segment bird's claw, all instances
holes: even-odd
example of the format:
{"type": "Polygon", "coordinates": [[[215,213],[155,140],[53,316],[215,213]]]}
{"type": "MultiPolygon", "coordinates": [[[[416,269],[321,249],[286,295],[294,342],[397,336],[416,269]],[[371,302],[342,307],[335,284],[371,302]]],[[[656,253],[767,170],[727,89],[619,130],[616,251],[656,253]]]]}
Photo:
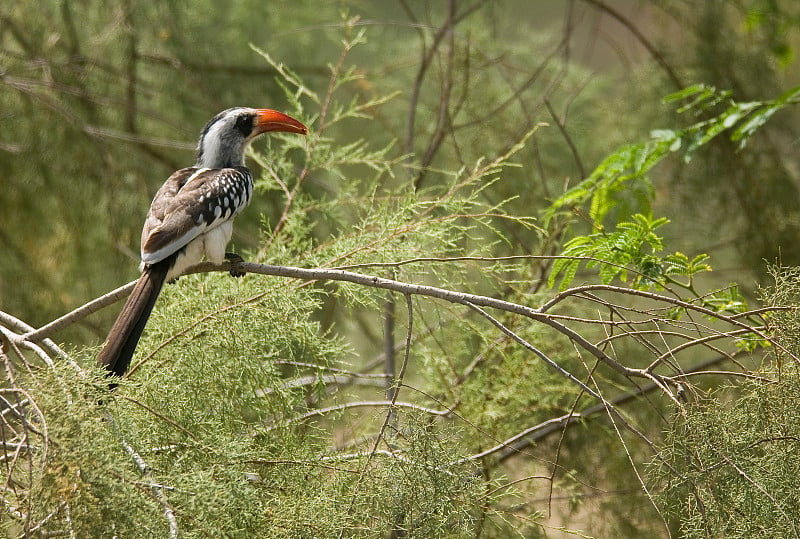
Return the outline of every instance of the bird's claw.
{"type": "Polygon", "coordinates": [[[247,273],[239,268],[240,264],[244,263],[244,259],[239,255],[228,251],[225,255],[225,259],[229,261],[230,264],[230,268],[229,272],[232,277],[241,277],[247,273]]]}

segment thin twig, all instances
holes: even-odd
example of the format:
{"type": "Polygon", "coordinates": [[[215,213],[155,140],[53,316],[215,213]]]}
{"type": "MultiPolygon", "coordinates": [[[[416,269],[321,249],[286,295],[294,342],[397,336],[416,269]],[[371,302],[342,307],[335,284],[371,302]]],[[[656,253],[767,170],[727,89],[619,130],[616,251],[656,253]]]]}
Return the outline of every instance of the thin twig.
{"type": "MultiPolygon", "coordinates": [[[[175,512],[163,491],[170,489],[152,480],[152,468],[143,458],[125,439],[121,439],[121,443],[126,453],[131,457],[142,477],[148,480],[148,484],[153,495],[162,507],[165,518],[168,522],[170,539],[177,539],[179,536],[179,529],[175,512]]],[[[106,420],[117,428],[117,424],[113,417],[110,413],[105,413],[106,420]]]]}
{"type": "Polygon", "coordinates": [[[422,56],[413,85],[409,101],[404,142],[404,154],[409,155],[413,153],[413,143],[415,135],[415,123],[422,86],[428,70],[442,40],[447,36],[449,31],[462,20],[478,9],[483,6],[483,1],[478,1],[457,15],[453,14],[435,33],[430,47],[426,50],[423,43],[422,56]]]}
{"type": "Polygon", "coordinates": [[[419,190],[426,175],[427,170],[441,146],[450,125],[450,102],[453,86],[453,70],[455,51],[454,34],[455,6],[455,0],[448,0],[448,16],[442,27],[448,39],[448,44],[439,97],[438,113],[435,127],[419,165],[419,169],[413,183],[415,190],[419,190]]]}
{"type": "Polygon", "coordinates": [[[560,117],[557,115],[550,102],[549,99],[544,99],[543,101],[548,111],[555,122],[557,127],[561,133],[570,150],[573,155],[573,158],[579,170],[580,178],[583,179],[587,177],[586,170],[576,146],[572,138],[566,129],[566,116],[560,117]]]}
{"type": "Polygon", "coordinates": [[[362,401],[350,402],[317,409],[295,416],[277,425],[270,426],[259,432],[270,431],[285,427],[286,425],[298,422],[314,417],[322,416],[333,412],[364,407],[375,407],[406,408],[437,416],[446,416],[451,413],[451,410],[437,410],[412,403],[393,400],[378,400],[376,401],[362,401]]]}
{"type": "Polygon", "coordinates": [[[545,312],[553,306],[568,297],[591,291],[605,291],[627,295],[636,296],[674,305],[682,308],[688,311],[692,311],[717,320],[723,321],[740,328],[749,330],[762,339],[771,342],[778,347],[790,357],[800,362],[800,358],[796,357],[792,352],[755,327],[739,321],[740,315],[727,315],[693,303],[651,292],[618,286],[597,284],[579,286],[565,290],[554,297],[542,306],[538,311],[545,312]]]}
{"type": "MultiPolygon", "coordinates": [[[[384,438],[384,434],[394,416],[394,409],[401,404],[397,400],[399,393],[399,389],[403,383],[404,378],[408,364],[409,355],[410,353],[413,323],[413,306],[410,294],[405,294],[407,309],[407,332],[403,363],[395,381],[397,387],[393,394],[391,401],[388,404],[388,412],[369,454],[360,471],[358,479],[353,488],[354,494],[350,501],[347,514],[351,514],[356,499],[355,492],[359,487],[374,456],[377,453],[379,444],[384,438]]],[[[449,411],[435,413],[438,415],[446,415],[449,411]]],[[[343,528],[340,537],[343,536],[344,530],[343,528]]],[[[411,406],[417,408],[416,404],[411,406]]]]}
{"type": "Polygon", "coordinates": [[[640,42],[656,61],[664,70],[674,86],[679,90],[685,86],[661,53],[656,48],[636,26],[633,22],[628,19],[618,11],[606,4],[600,0],[582,0],[587,3],[594,6],[604,13],[606,13],[626,27],[636,39],[640,42]]]}
{"type": "MultiPolygon", "coordinates": [[[[348,21],[346,38],[343,43],[343,47],[336,65],[332,68],[326,93],[321,104],[317,129],[313,135],[306,151],[306,163],[298,175],[293,188],[287,193],[282,212],[273,230],[269,240],[260,252],[265,254],[275,239],[276,239],[286,223],[300,189],[311,172],[310,164],[312,156],[324,133],[328,126],[326,120],[332,101],[333,96],[343,69],[345,60],[355,44],[351,38],[352,29],[358,18],[348,21]]],[[[285,190],[285,186],[281,186],[285,190]]]]}
{"type": "Polygon", "coordinates": [[[495,318],[479,307],[471,303],[467,305],[477,312],[496,326],[504,333],[535,354],[546,363],[572,382],[579,386],[581,390],[598,399],[603,400],[600,396],[585,384],[550,358],[540,350],[512,331],[495,318]]]}
{"type": "MultiPolygon", "coordinates": [[[[561,430],[562,428],[577,422],[597,415],[605,411],[605,406],[602,402],[578,412],[570,413],[546,421],[535,426],[531,427],[504,441],[493,448],[468,458],[470,460],[474,458],[481,458],[499,452],[498,461],[502,462],[510,458],[521,454],[530,446],[561,430]]],[[[661,389],[659,385],[651,383],[642,386],[634,391],[617,396],[607,401],[612,405],[618,407],[646,394],[661,389]]],[[[719,356],[686,369],[684,374],[692,374],[701,373],[709,367],[728,360],[728,356],[719,356]]]]}

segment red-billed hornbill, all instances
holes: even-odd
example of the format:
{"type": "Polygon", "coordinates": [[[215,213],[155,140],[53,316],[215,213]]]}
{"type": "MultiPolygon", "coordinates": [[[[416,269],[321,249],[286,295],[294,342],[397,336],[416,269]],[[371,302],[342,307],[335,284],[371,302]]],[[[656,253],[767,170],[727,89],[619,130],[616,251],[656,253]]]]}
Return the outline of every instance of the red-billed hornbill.
{"type": "MultiPolygon", "coordinates": [[[[175,171],[157,192],[152,202],[143,228],[141,240],[141,276],[112,328],[98,357],[98,364],[104,366],[110,373],[121,377],[127,370],[141,334],[164,282],[173,279],[205,258],[218,265],[225,259],[242,260],[237,256],[225,251],[231,237],[233,219],[249,204],[253,191],[253,177],[243,161],[246,147],[254,138],[268,131],[281,131],[307,135],[307,128],[299,121],[283,113],[267,109],[232,108],[215,115],[202,130],[198,144],[196,165],[175,171]]],[[[232,264],[231,275],[242,275],[232,264]]]]}

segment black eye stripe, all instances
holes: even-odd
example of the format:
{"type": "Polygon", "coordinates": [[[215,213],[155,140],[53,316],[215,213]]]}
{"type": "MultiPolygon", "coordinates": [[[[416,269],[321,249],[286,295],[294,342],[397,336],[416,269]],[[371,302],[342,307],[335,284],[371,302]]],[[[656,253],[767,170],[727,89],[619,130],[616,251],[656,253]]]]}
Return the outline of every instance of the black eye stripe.
{"type": "Polygon", "coordinates": [[[251,114],[243,114],[237,117],[235,126],[238,131],[245,137],[249,136],[253,129],[254,116],[251,114]]]}

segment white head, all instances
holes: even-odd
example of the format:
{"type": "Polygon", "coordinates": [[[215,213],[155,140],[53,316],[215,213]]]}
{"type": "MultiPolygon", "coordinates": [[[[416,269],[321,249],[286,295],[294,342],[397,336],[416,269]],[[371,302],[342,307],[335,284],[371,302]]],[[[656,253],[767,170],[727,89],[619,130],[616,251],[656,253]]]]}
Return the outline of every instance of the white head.
{"type": "Polygon", "coordinates": [[[268,109],[256,109],[241,107],[235,107],[221,112],[211,119],[202,130],[197,146],[197,166],[203,168],[224,168],[244,165],[244,153],[249,143],[258,136],[269,131],[282,131],[307,135],[307,128],[299,121],[283,113],[268,109]]]}

